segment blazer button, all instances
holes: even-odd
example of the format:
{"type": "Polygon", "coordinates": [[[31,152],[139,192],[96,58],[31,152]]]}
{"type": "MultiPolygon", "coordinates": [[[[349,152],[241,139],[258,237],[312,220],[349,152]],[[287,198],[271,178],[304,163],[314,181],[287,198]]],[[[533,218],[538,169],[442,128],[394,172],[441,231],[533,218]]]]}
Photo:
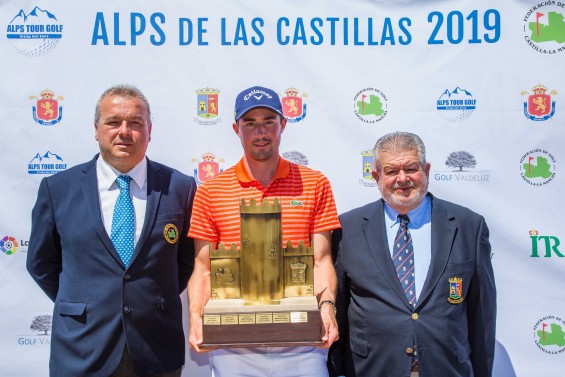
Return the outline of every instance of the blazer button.
{"type": "Polygon", "coordinates": [[[131,312],[131,308],[129,306],[125,306],[123,309],[123,310],[125,313],[129,313],[131,312]]]}
{"type": "Polygon", "coordinates": [[[415,320],[417,320],[419,317],[418,313],[413,313],[412,315],[412,319],[415,320]]]}
{"type": "Polygon", "coordinates": [[[414,349],[410,347],[408,347],[407,349],[406,347],[406,352],[408,355],[412,355],[414,353],[414,349]]]}
{"type": "Polygon", "coordinates": [[[123,276],[124,280],[130,280],[131,278],[130,274],[126,274],[123,276]]]}

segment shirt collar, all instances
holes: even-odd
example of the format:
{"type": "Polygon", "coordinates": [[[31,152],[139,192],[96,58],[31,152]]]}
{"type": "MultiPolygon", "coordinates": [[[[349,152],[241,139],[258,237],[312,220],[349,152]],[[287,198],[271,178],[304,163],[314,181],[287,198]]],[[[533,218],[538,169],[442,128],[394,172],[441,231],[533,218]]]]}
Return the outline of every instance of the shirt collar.
{"type": "MultiPolygon", "coordinates": [[[[247,169],[245,165],[244,156],[235,166],[236,175],[238,180],[241,182],[251,182],[256,181],[253,177],[251,173],[247,169]]],[[[277,169],[273,178],[273,181],[277,179],[286,178],[290,171],[290,162],[280,156],[277,169]]]]}
{"type": "MultiPolygon", "coordinates": [[[[110,165],[100,156],[97,160],[97,172],[99,173],[103,183],[107,190],[110,190],[111,186],[115,183],[115,181],[118,176],[123,174],[116,169],[110,165]]],[[[141,191],[145,183],[147,176],[147,159],[143,158],[137,165],[125,174],[131,177],[141,191]]]]}
{"type": "MultiPolygon", "coordinates": [[[[419,228],[425,224],[431,221],[431,199],[427,194],[418,206],[418,207],[411,211],[406,214],[410,218],[409,228],[419,228]]],[[[388,203],[384,202],[384,210],[387,217],[393,227],[398,221],[397,217],[399,213],[391,207],[388,203]]]]}

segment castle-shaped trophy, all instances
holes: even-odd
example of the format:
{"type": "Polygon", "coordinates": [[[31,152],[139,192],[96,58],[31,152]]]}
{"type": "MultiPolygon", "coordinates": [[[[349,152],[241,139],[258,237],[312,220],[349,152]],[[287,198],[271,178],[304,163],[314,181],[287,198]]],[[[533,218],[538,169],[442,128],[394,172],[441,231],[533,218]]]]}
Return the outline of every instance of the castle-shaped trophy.
{"type": "Polygon", "coordinates": [[[321,346],[322,326],[316,297],[314,291],[314,278],[313,274],[314,262],[312,245],[308,246],[300,239],[295,248],[290,240],[282,247],[281,207],[276,197],[271,205],[266,197],[260,205],[252,198],[248,206],[243,198],[240,203],[240,250],[233,244],[227,248],[224,244],[218,244],[218,250],[210,250],[211,282],[211,298],[205,307],[203,318],[203,343],[200,347],[206,349],[240,347],[293,346],[308,345],[321,346]]]}

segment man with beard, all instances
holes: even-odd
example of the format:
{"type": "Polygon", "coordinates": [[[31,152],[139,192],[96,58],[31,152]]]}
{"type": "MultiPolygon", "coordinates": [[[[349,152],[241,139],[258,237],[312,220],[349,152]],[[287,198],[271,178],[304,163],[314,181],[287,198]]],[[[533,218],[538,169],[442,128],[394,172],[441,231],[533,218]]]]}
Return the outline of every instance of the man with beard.
{"type": "Polygon", "coordinates": [[[375,168],[372,174],[378,184],[382,199],[340,215],[342,228],[333,235],[338,282],[337,311],[340,339],[332,348],[328,364],[331,376],[392,376],[396,377],[427,376],[491,376],[494,357],[495,339],[496,293],[491,258],[488,228],[483,217],[466,208],[437,198],[427,192],[430,164],[426,161],[424,144],[418,135],[405,132],[395,132],[384,136],[378,140],[373,151],[375,168]]]}
{"type": "Polygon", "coordinates": [[[202,332],[202,319],[204,307],[211,297],[210,266],[210,249],[215,250],[220,242],[228,247],[233,244],[240,250],[240,204],[243,199],[248,206],[251,200],[261,203],[266,199],[272,204],[276,198],[281,205],[282,245],[291,240],[295,248],[300,240],[307,246],[312,245],[314,257],[314,292],[318,298],[323,329],[324,348],[298,347],[235,348],[214,350],[210,354],[210,362],[214,376],[279,377],[291,376],[312,377],[328,376],[326,365],[327,349],[338,337],[334,308],[335,304],[336,279],[331,254],[331,231],[340,227],[331,187],[326,177],[321,173],[285,160],[278,154],[281,137],[286,125],[279,96],[273,90],[256,86],[243,91],[236,97],[234,130],[241,142],[244,152],[243,158],[234,166],[199,186],[195,198],[189,237],[195,239],[196,254],[195,269],[188,285],[190,308],[190,331],[189,340],[191,347],[198,351],[203,341],[202,332]]]}

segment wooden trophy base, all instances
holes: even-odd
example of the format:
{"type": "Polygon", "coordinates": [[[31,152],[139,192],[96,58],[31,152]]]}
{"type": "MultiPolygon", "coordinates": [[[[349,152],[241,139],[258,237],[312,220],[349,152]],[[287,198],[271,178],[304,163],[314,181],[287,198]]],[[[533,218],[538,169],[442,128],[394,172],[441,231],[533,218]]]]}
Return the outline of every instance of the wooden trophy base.
{"type": "Polygon", "coordinates": [[[199,347],[203,349],[232,348],[279,347],[298,346],[323,346],[321,339],[323,332],[320,314],[316,298],[312,296],[296,297],[282,299],[279,304],[262,305],[254,303],[247,303],[240,299],[210,300],[204,309],[203,324],[203,342],[199,347]]]}

